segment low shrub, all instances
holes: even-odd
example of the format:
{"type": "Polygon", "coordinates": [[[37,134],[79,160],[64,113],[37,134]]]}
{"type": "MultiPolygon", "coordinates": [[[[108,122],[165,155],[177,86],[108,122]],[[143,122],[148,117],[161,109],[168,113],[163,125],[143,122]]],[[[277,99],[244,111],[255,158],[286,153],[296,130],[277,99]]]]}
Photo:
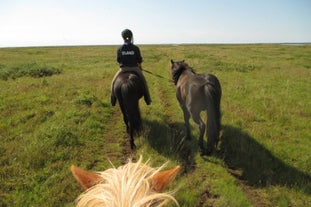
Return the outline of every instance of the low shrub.
{"type": "Polygon", "coordinates": [[[61,69],[56,67],[50,66],[43,64],[39,64],[35,62],[32,63],[24,64],[17,66],[11,67],[7,67],[3,65],[0,65],[0,79],[4,80],[8,80],[10,78],[14,79],[25,76],[33,77],[38,78],[42,77],[51,76],[55,74],[59,74],[63,71],[61,69]]]}

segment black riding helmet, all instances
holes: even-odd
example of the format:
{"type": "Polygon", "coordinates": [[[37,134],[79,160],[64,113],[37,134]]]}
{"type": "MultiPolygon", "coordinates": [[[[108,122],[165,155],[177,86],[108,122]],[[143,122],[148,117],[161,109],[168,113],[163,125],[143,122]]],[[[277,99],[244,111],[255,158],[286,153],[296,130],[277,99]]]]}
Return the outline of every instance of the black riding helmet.
{"type": "Polygon", "coordinates": [[[126,29],[122,31],[122,36],[125,42],[126,41],[131,41],[133,37],[133,34],[131,30],[127,29],[126,29]]]}

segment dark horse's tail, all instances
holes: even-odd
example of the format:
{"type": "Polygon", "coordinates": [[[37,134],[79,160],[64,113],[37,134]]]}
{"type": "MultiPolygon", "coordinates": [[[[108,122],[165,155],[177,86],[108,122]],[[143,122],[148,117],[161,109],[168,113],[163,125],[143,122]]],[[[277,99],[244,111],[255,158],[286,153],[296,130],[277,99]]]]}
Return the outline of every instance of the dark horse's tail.
{"type": "Polygon", "coordinates": [[[207,149],[207,153],[211,153],[215,146],[218,144],[221,127],[221,120],[220,103],[222,92],[220,83],[216,76],[210,74],[206,74],[208,75],[205,75],[206,82],[204,86],[204,91],[206,99],[207,107],[207,128],[206,135],[208,138],[207,149]]]}
{"type": "Polygon", "coordinates": [[[127,130],[131,137],[136,134],[137,134],[141,131],[142,127],[142,123],[141,116],[139,108],[139,100],[142,96],[141,87],[142,89],[142,82],[137,75],[133,74],[128,74],[128,78],[126,82],[125,80],[121,86],[120,84],[120,87],[116,95],[121,109],[127,126],[127,130]]]}

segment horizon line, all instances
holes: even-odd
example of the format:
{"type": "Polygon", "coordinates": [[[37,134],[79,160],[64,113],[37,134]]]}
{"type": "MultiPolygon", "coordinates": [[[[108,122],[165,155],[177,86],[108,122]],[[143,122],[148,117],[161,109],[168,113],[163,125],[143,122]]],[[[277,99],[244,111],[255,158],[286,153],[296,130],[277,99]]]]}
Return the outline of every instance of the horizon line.
{"type": "MultiPolygon", "coordinates": [[[[144,45],[148,46],[157,45],[165,45],[165,46],[169,45],[173,46],[186,45],[251,45],[270,44],[274,44],[287,45],[285,44],[292,45],[307,45],[311,44],[311,42],[268,42],[240,43],[236,42],[238,43],[152,43],[134,44],[144,46],[144,45]]],[[[0,46],[0,49],[11,48],[27,48],[54,47],[87,47],[106,46],[119,46],[123,44],[67,44],[60,44],[58,45],[35,45],[15,46],[0,46]]]]}

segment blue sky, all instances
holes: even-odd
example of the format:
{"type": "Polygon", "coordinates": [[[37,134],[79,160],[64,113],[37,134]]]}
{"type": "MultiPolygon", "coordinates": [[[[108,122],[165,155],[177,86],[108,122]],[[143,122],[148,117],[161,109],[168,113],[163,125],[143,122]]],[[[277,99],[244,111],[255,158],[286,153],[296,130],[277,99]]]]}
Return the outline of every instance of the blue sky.
{"type": "Polygon", "coordinates": [[[134,34],[134,40],[136,44],[169,44],[192,43],[264,43],[287,42],[311,42],[311,0],[305,0],[173,0],[72,0],[0,0],[0,47],[29,46],[70,45],[99,45],[122,44],[120,33],[125,27],[132,30],[134,34]]]}

